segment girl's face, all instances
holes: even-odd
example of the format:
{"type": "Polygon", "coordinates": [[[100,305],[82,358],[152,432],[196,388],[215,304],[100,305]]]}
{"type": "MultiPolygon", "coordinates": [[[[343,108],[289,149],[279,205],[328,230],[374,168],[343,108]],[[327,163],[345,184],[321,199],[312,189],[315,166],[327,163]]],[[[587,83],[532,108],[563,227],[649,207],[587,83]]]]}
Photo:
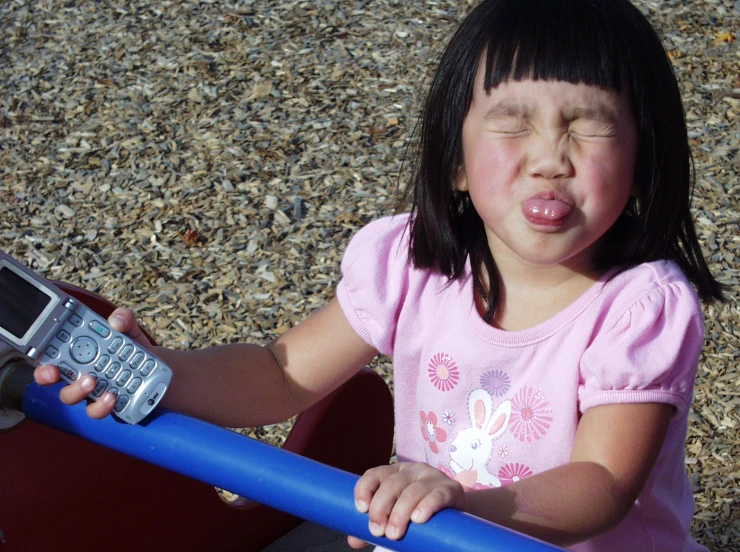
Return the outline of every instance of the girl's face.
{"type": "Polygon", "coordinates": [[[591,262],[596,242],[612,226],[624,209],[632,192],[637,144],[637,129],[628,101],[624,96],[592,86],[558,81],[506,81],[486,94],[483,84],[483,71],[479,71],[471,106],[463,124],[464,163],[457,184],[459,190],[468,192],[485,225],[489,244],[498,263],[508,257],[533,265],[562,264],[586,274],[592,274],[591,262]]]}

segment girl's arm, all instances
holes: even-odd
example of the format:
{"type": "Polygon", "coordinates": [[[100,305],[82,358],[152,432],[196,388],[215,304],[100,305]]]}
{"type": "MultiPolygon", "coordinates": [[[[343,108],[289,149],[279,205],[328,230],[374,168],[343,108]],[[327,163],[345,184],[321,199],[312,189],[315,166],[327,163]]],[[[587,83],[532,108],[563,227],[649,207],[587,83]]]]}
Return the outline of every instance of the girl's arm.
{"type": "MultiPolygon", "coordinates": [[[[469,492],[463,497],[461,487],[441,472],[423,464],[405,464],[370,471],[358,482],[355,493],[358,509],[369,512],[372,533],[378,536],[384,534],[390,538],[402,538],[409,520],[420,523],[427,521],[436,511],[449,506],[460,507],[477,516],[558,545],[569,545],[607,531],[623,519],[639,494],[657,458],[675,408],[664,403],[603,405],[589,409],[581,418],[569,463],[503,487],[469,492]]],[[[350,538],[350,544],[356,547],[362,543],[358,539],[350,538]]]]}
{"type": "MultiPolygon", "coordinates": [[[[184,351],[157,347],[152,350],[173,369],[173,379],[162,403],[165,407],[227,427],[252,427],[282,421],[312,405],[346,381],[377,355],[377,351],[363,341],[352,328],[335,300],[266,346],[243,344],[224,345],[200,350],[184,351]]],[[[135,338],[140,332],[130,309],[117,309],[111,317],[111,325],[135,338]]],[[[64,387],[59,395],[66,404],[73,404],[84,400],[90,391],[88,377],[64,387]]],[[[59,381],[58,369],[46,364],[36,369],[36,379],[41,385],[59,381]]],[[[114,404],[100,400],[87,405],[91,417],[100,418],[109,415],[114,404]]]]}
{"type": "Polygon", "coordinates": [[[664,441],[674,409],[672,405],[655,403],[603,405],[589,409],[581,418],[570,460],[568,464],[495,490],[471,492],[468,496],[467,510],[476,515],[557,544],[568,545],[605,532],[622,520],[634,503],[650,473],[664,441]]]}

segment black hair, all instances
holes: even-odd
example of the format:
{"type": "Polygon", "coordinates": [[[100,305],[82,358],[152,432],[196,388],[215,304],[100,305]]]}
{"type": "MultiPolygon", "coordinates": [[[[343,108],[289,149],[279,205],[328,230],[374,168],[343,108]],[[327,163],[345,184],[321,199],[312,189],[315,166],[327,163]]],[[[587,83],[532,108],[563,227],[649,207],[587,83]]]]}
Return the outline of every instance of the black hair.
{"type": "Polygon", "coordinates": [[[462,126],[471,104],[476,74],[485,59],[484,85],[487,92],[508,80],[550,80],[591,85],[627,95],[639,130],[634,180],[635,198],[631,199],[618,221],[604,234],[594,260],[595,268],[628,267],[662,258],[675,261],[695,286],[702,301],[721,300],[723,286],[713,278],[704,259],[691,218],[690,205],[693,192],[693,167],[679,87],[673,69],[658,35],[644,15],[627,0],[484,0],[463,20],[441,56],[424,105],[417,131],[419,140],[412,179],[401,199],[400,208],[411,203],[409,256],[416,268],[436,268],[453,281],[461,276],[469,255],[476,290],[487,303],[486,321],[493,321],[500,296],[498,271],[486,239],[483,223],[466,193],[456,190],[455,183],[463,163],[462,126]],[[483,282],[487,271],[489,287],[483,282]]]}

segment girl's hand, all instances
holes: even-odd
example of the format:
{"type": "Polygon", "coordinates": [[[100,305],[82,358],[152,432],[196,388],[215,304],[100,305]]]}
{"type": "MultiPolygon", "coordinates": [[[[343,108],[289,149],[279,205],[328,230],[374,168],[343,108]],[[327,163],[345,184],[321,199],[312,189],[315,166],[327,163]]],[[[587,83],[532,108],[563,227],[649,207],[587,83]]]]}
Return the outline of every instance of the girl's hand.
{"type": "MultiPolygon", "coordinates": [[[[135,315],[131,309],[125,308],[116,308],[108,319],[110,325],[116,330],[125,334],[147,349],[152,345],[136,322],[135,315]]],[[[86,399],[95,386],[95,380],[87,374],[75,382],[64,387],[60,392],[60,398],[62,402],[69,405],[76,404],[86,399]]],[[[115,397],[109,393],[105,393],[99,400],[91,402],[87,407],[87,411],[90,417],[98,419],[109,415],[115,405],[115,397]]],[[[40,385],[50,385],[61,380],[58,368],[53,365],[47,364],[38,366],[34,372],[34,379],[40,385]]]]}
{"type": "MultiPolygon", "coordinates": [[[[360,479],[355,486],[355,500],[358,511],[369,514],[369,532],[377,537],[384,536],[392,540],[399,540],[405,535],[409,521],[423,523],[429,520],[433,514],[447,507],[465,508],[465,496],[462,485],[438,470],[424,463],[401,463],[369,469],[360,479]]],[[[356,537],[348,537],[349,546],[359,549],[367,544],[356,537]]]]}

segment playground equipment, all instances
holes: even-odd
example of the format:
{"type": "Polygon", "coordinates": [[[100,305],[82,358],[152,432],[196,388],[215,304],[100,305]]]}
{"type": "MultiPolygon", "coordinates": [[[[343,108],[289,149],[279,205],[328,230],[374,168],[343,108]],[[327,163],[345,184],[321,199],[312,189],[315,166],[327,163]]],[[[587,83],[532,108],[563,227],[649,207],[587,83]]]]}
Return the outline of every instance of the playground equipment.
{"type": "MultiPolygon", "coordinates": [[[[19,359],[0,354],[0,406],[24,412],[28,420],[13,419],[13,426],[0,433],[0,552],[59,550],[215,550],[259,551],[297,525],[302,518],[398,550],[450,551],[513,550],[524,552],[552,551],[556,548],[449,508],[424,524],[411,526],[405,539],[395,542],[371,536],[367,528],[367,516],[355,510],[352,491],[359,472],[389,461],[392,444],[392,400],[388,389],[380,376],[366,369],[308,411],[298,417],[282,449],[161,408],[139,425],[127,425],[114,419],[90,420],[83,405],[65,406],[58,400],[59,386],[41,387],[31,382],[31,368],[19,359]],[[261,503],[247,501],[226,504],[214,491],[215,485],[261,503]]],[[[105,317],[115,307],[100,297],[72,286],[57,284],[105,317]]]]}

